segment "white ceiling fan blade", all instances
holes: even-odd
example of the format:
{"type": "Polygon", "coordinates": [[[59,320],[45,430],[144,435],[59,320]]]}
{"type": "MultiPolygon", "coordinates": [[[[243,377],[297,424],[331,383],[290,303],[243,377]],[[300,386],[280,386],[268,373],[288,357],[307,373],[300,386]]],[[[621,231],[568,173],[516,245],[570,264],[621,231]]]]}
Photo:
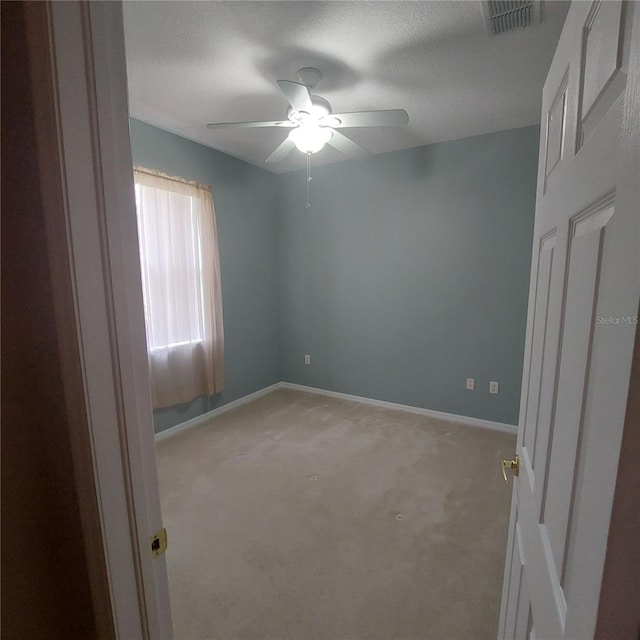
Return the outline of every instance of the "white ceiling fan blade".
{"type": "Polygon", "coordinates": [[[271,163],[278,162],[284,160],[293,149],[295,145],[293,141],[290,137],[287,137],[274,151],[270,156],[266,158],[265,163],[271,163]]]}
{"type": "Polygon", "coordinates": [[[337,131],[333,131],[333,134],[327,143],[335,148],[348,157],[353,159],[360,160],[369,157],[369,152],[346,136],[337,131]]]}
{"type": "Polygon", "coordinates": [[[327,117],[332,121],[330,126],[334,128],[361,127],[390,126],[403,126],[407,125],[409,121],[409,117],[406,111],[402,109],[396,109],[392,110],[368,111],[359,112],[331,114],[327,117]],[[340,124],[334,124],[335,117],[339,120],[340,124]]]}
{"type": "Polygon", "coordinates": [[[277,83],[294,110],[310,113],[312,108],[312,103],[308,87],[301,83],[284,80],[278,80],[277,83]]]}
{"type": "Polygon", "coordinates": [[[231,129],[265,127],[286,127],[291,128],[297,125],[288,120],[280,121],[268,121],[246,122],[216,123],[207,124],[207,128],[214,130],[217,129],[231,129]]]}

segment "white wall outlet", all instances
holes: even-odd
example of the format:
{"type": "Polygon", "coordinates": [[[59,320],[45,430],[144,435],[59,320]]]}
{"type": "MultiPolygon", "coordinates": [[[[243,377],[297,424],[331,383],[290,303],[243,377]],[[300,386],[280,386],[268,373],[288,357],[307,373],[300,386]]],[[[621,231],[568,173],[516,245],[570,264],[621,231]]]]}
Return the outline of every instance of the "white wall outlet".
{"type": "Polygon", "coordinates": [[[305,354],[304,359],[305,365],[310,365],[311,363],[311,358],[310,354],[305,354]]]}
{"type": "Polygon", "coordinates": [[[492,394],[498,394],[499,390],[499,383],[496,381],[490,381],[489,388],[489,393],[492,394]]]}
{"type": "Polygon", "coordinates": [[[475,388],[475,379],[473,378],[467,378],[466,381],[466,389],[469,390],[474,390],[475,388]]]}

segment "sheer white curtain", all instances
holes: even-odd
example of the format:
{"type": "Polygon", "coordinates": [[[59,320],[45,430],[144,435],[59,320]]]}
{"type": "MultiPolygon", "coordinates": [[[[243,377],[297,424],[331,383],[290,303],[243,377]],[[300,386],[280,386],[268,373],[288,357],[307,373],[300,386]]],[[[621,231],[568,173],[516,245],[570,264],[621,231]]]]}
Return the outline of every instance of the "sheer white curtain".
{"type": "Polygon", "coordinates": [[[210,395],[220,391],[224,384],[222,303],[216,223],[211,191],[208,187],[159,174],[138,167],[134,170],[138,226],[152,401],[154,409],[189,401],[202,394],[210,395]]]}

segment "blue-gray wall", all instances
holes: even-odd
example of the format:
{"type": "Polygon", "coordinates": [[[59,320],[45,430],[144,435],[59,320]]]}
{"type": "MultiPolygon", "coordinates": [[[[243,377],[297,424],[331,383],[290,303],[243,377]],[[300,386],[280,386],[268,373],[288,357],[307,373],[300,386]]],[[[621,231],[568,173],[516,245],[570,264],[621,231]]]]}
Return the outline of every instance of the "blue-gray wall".
{"type": "Polygon", "coordinates": [[[517,424],[522,367],[535,199],[539,127],[528,127],[376,156],[363,163],[347,162],[314,169],[311,191],[312,209],[305,209],[305,176],[299,172],[278,177],[282,201],[279,223],[280,249],[280,307],[282,373],[286,381],[452,413],[517,424]],[[500,382],[499,395],[488,394],[489,380],[500,382]],[[466,377],[475,377],[476,391],[465,390],[466,377]],[[304,366],[304,354],[311,354],[311,366],[304,366]]]}
{"type": "Polygon", "coordinates": [[[234,158],[136,120],[131,119],[131,139],[134,164],[207,184],[212,187],[219,239],[225,342],[225,361],[226,383],[224,390],[216,396],[199,398],[191,403],[167,409],[157,410],[154,415],[155,430],[159,431],[281,380],[278,308],[278,202],[277,185],[273,175],[234,158]]]}
{"type": "Polygon", "coordinates": [[[226,389],[218,396],[155,412],[156,432],[281,380],[447,412],[515,424],[518,417],[537,169],[538,127],[528,127],[376,156],[365,162],[346,162],[313,169],[312,209],[305,209],[305,174],[297,172],[278,177],[243,162],[138,121],[130,121],[134,163],[212,185],[219,233],[225,329],[226,389]],[[487,393],[490,379],[501,383],[498,396],[487,393]],[[476,378],[476,391],[465,390],[466,377],[476,378]],[[312,356],[311,366],[303,365],[306,353],[312,356]]]}

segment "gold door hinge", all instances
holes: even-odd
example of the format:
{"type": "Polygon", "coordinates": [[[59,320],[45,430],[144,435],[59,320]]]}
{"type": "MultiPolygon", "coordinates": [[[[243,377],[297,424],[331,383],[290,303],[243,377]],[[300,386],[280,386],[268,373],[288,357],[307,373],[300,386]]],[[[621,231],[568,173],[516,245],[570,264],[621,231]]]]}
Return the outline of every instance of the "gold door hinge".
{"type": "Polygon", "coordinates": [[[167,532],[165,528],[163,528],[150,538],[151,546],[151,553],[153,558],[157,557],[166,551],[167,547],[167,532]]]}

